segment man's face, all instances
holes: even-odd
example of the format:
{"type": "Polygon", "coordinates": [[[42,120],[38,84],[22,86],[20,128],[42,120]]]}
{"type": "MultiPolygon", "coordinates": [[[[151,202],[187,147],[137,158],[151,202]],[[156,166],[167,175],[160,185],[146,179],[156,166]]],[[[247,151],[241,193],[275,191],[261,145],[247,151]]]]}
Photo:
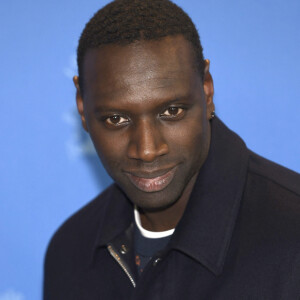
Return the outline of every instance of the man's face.
{"type": "Polygon", "coordinates": [[[207,156],[210,142],[210,126],[209,122],[210,114],[213,109],[212,97],[213,93],[213,84],[207,68],[204,82],[195,69],[195,60],[190,43],[181,36],[163,38],[158,41],[143,41],[124,46],[116,45],[110,45],[97,49],[92,49],[87,52],[83,63],[84,81],[84,95],[80,94],[77,76],[74,80],[77,90],[77,105],[84,127],[89,133],[99,156],[108,173],[122,189],[133,203],[146,210],[158,210],[171,206],[180,198],[189,182],[196,176],[207,156]]]}

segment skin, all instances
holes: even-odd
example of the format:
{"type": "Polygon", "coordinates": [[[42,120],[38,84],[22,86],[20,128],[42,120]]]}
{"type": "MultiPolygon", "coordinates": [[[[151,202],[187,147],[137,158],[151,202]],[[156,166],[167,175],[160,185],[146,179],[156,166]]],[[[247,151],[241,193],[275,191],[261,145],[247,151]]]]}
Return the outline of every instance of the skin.
{"type": "Polygon", "coordinates": [[[194,67],[195,61],[191,45],[182,35],[165,37],[158,41],[140,41],[125,46],[117,45],[109,45],[96,49],[91,49],[86,53],[83,64],[84,82],[84,96],[80,91],[78,76],[73,78],[77,91],[76,96],[77,106],[84,129],[89,132],[98,154],[106,170],[133,203],[137,205],[141,214],[141,223],[144,228],[153,231],[162,231],[175,228],[183,214],[198,173],[208,154],[210,142],[210,123],[211,113],[214,109],[213,96],[213,82],[209,70],[209,61],[206,60],[204,80],[194,67]]]}

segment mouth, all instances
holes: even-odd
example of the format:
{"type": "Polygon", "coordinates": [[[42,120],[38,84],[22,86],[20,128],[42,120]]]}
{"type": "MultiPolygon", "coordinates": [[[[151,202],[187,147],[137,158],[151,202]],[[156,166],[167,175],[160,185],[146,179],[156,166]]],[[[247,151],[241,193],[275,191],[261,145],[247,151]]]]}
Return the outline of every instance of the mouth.
{"type": "Polygon", "coordinates": [[[164,189],[170,184],[174,177],[177,167],[176,165],[174,168],[168,169],[164,171],[161,171],[149,173],[138,173],[140,174],[133,173],[129,173],[125,172],[132,184],[136,186],[141,191],[150,193],[152,192],[156,192],[160,191],[164,189]],[[155,174],[160,174],[158,175],[155,174]]]}

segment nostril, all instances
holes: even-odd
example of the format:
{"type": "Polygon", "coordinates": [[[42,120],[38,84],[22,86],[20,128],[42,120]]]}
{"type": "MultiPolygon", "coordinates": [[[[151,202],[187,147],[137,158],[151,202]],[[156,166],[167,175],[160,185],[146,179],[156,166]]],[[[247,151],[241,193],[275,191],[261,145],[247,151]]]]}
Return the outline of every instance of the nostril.
{"type": "Polygon", "coordinates": [[[169,151],[168,145],[166,143],[162,143],[160,146],[159,150],[158,151],[158,155],[161,156],[167,154],[169,151]]]}

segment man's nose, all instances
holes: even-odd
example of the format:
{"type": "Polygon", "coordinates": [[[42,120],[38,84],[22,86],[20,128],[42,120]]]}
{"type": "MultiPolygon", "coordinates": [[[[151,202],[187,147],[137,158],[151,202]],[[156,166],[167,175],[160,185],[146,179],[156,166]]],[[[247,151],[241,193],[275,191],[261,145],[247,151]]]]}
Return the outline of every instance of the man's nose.
{"type": "Polygon", "coordinates": [[[145,162],[150,162],[154,161],[158,157],[167,154],[169,151],[168,146],[159,127],[159,124],[156,124],[156,120],[143,120],[131,128],[131,134],[128,149],[128,157],[131,158],[141,160],[145,162]]]}

